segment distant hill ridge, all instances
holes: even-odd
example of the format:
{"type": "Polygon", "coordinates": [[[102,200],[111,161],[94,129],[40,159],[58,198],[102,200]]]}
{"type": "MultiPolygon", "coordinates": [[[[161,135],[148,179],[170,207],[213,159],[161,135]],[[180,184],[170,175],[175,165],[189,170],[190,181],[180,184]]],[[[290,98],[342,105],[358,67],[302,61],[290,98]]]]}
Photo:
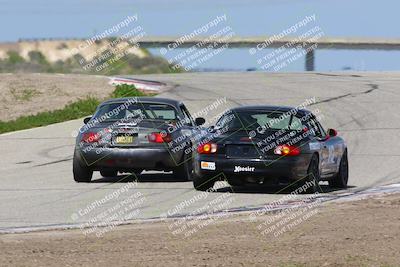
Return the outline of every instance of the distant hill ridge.
{"type": "Polygon", "coordinates": [[[62,39],[58,40],[46,39],[33,39],[19,40],[18,42],[0,43],[0,59],[8,59],[8,54],[11,50],[17,53],[26,60],[29,60],[29,53],[32,51],[37,51],[42,53],[50,63],[58,62],[59,60],[64,61],[72,57],[77,54],[80,54],[86,61],[90,61],[104,51],[111,47],[119,49],[127,54],[132,54],[142,58],[148,56],[148,53],[143,49],[138,48],[130,44],[126,40],[118,41],[115,39],[110,38],[108,39],[103,39],[89,44],[86,39],[62,39]]]}

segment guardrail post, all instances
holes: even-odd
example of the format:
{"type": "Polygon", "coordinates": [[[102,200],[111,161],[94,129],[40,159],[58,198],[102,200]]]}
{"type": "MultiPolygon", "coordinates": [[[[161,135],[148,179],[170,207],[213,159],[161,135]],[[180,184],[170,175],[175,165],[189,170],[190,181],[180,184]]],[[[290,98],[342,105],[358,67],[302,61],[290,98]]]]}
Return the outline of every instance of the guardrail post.
{"type": "Polygon", "coordinates": [[[314,71],[314,49],[308,49],[306,54],[305,63],[305,70],[308,71],[314,71]]]}

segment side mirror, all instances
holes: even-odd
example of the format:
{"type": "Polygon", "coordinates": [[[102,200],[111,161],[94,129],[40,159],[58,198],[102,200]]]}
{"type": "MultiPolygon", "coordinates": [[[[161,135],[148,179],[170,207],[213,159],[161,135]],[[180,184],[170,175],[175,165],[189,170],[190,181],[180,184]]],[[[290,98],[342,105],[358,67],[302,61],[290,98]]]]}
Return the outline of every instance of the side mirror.
{"type": "Polygon", "coordinates": [[[83,124],[87,124],[90,120],[92,117],[91,116],[89,117],[84,118],[83,122],[85,123],[83,124]]]}
{"type": "Polygon", "coordinates": [[[328,129],[328,135],[331,137],[337,136],[337,131],[334,129],[328,129]]]}
{"type": "Polygon", "coordinates": [[[199,117],[195,119],[195,124],[198,126],[200,126],[204,124],[205,123],[205,119],[201,117],[199,117]]]}

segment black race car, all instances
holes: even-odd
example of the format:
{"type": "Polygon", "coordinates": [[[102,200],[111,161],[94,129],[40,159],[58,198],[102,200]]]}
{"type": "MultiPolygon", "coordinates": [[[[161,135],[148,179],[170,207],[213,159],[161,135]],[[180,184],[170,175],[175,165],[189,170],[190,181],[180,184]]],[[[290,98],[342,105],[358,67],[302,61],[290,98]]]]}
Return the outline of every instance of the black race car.
{"type": "Polygon", "coordinates": [[[319,190],[319,181],[327,180],[332,187],[346,188],[348,180],[348,160],[346,144],[333,128],[326,132],[319,122],[316,116],[309,111],[303,109],[277,106],[242,106],[227,111],[209,131],[208,136],[199,143],[194,160],[194,172],[193,179],[194,187],[199,190],[206,190],[212,187],[216,180],[226,180],[231,186],[241,186],[250,184],[269,185],[298,185],[308,192],[314,192],[319,190]]]}
{"type": "Polygon", "coordinates": [[[206,121],[202,118],[193,119],[185,106],[182,102],[169,99],[144,97],[111,99],[99,105],[94,115],[84,119],[85,125],[81,128],[77,137],[73,161],[73,174],[75,182],[90,182],[94,171],[100,171],[101,175],[105,177],[115,176],[119,172],[127,172],[139,174],[144,170],[154,170],[173,171],[175,176],[181,180],[190,180],[192,171],[192,144],[189,140],[201,130],[200,126],[206,121]]]}

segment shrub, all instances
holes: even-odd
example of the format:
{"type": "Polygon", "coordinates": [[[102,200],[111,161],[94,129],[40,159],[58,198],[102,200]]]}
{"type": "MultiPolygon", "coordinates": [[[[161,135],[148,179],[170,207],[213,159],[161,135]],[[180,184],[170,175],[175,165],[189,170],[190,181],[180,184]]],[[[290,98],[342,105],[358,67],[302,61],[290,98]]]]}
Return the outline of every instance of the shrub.
{"type": "Polygon", "coordinates": [[[138,96],[146,96],[147,94],[140,91],[133,85],[121,84],[123,85],[117,85],[115,89],[111,95],[112,98],[131,97],[138,96]]]}

